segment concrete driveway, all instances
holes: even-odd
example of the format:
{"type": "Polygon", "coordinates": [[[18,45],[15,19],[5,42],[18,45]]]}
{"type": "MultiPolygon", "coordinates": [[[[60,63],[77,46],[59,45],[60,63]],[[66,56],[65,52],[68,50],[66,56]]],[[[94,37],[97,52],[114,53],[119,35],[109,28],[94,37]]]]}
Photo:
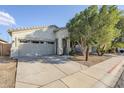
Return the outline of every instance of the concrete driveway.
{"type": "Polygon", "coordinates": [[[49,87],[60,88],[64,88],[68,87],[61,79],[73,74],[82,71],[80,70],[84,70],[88,68],[88,67],[83,65],[67,59],[67,56],[43,56],[45,57],[35,58],[37,59],[33,58],[20,58],[18,64],[17,70],[16,83],[16,87],[19,88],[31,88],[35,87],[33,88],[40,87],[46,87],[51,88],[49,87]]]}

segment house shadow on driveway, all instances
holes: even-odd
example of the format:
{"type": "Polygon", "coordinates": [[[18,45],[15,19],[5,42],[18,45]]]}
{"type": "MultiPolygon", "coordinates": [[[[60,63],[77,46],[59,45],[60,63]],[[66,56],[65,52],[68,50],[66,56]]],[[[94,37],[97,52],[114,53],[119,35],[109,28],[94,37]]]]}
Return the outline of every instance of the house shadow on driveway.
{"type": "Polygon", "coordinates": [[[70,56],[63,56],[51,55],[53,56],[48,56],[34,57],[22,57],[18,58],[18,62],[22,62],[33,63],[37,62],[51,64],[63,64],[68,62],[72,60],[69,59],[70,56]]]}

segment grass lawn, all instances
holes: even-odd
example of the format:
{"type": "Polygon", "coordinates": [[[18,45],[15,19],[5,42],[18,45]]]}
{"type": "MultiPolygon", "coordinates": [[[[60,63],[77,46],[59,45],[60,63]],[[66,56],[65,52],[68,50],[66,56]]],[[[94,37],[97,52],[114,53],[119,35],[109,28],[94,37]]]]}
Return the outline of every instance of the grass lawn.
{"type": "Polygon", "coordinates": [[[80,63],[84,65],[91,66],[97,64],[106,60],[112,57],[113,56],[107,55],[99,56],[95,55],[91,55],[90,54],[89,59],[86,63],[85,58],[85,56],[72,56],[70,59],[73,61],[80,63]]]}
{"type": "Polygon", "coordinates": [[[0,57],[0,88],[11,88],[15,86],[15,81],[16,67],[16,60],[13,60],[8,57],[0,57]]]}

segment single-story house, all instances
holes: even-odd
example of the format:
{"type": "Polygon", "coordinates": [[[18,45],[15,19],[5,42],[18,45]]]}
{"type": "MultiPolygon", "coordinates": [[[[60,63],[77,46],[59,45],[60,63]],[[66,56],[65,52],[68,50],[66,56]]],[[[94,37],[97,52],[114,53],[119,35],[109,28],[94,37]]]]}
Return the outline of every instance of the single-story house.
{"type": "Polygon", "coordinates": [[[0,39],[0,56],[9,56],[10,52],[10,48],[11,46],[7,41],[0,39]]]}
{"type": "Polygon", "coordinates": [[[11,56],[11,57],[15,58],[19,57],[36,56],[53,55],[60,55],[69,54],[70,48],[70,43],[68,30],[65,28],[60,28],[54,25],[49,25],[51,26],[42,26],[26,27],[13,29],[9,29],[8,32],[11,35],[12,39],[11,56]]]}

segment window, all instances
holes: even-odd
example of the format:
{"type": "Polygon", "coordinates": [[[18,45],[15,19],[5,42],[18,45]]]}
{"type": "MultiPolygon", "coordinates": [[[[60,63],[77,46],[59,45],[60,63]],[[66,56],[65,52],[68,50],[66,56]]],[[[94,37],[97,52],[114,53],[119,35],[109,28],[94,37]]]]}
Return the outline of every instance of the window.
{"type": "Polygon", "coordinates": [[[39,42],[42,44],[45,42],[41,41],[39,42]]]}
{"type": "Polygon", "coordinates": [[[49,42],[49,41],[46,43],[50,44],[54,44],[54,42],[49,42]]]}
{"type": "Polygon", "coordinates": [[[26,40],[22,39],[21,38],[20,43],[29,43],[30,41],[31,40],[26,40]]]}
{"type": "Polygon", "coordinates": [[[33,40],[30,42],[37,44],[40,42],[38,41],[33,40]]]}

